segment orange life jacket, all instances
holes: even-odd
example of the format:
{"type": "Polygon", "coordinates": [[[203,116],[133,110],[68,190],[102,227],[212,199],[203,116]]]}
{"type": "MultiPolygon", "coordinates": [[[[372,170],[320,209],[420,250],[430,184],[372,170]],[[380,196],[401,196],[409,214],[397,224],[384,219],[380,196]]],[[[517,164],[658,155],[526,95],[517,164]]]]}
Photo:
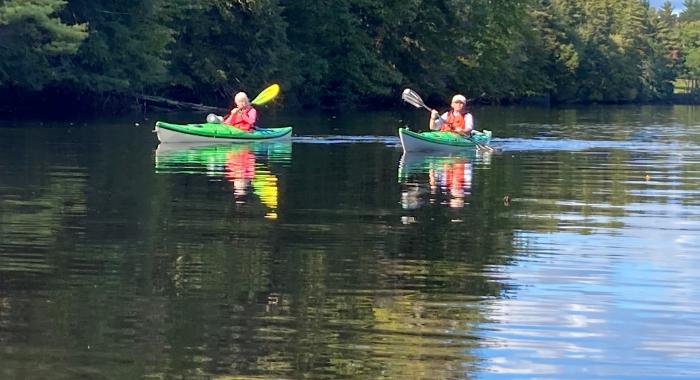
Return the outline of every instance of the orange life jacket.
{"type": "Polygon", "coordinates": [[[244,131],[250,131],[253,127],[255,123],[257,114],[253,107],[249,107],[240,114],[236,113],[230,114],[228,116],[224,121],[225,124],[231,125],[244,131]]]}
{"type": "Polygon", "coordinates": [[[443,122],[440,128],[440,132],[441,131],[463,132],[465,129],[465,114],[459,113],[455,114],[453,111],[449,111],[448,114],[447,121],[443,121],[443,122]]]}

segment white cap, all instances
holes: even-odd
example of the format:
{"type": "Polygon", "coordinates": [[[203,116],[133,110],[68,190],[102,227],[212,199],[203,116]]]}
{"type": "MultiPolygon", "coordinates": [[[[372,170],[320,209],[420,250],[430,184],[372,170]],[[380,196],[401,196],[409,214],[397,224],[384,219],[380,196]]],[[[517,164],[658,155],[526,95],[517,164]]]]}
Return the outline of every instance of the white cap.
{"type": "Polygon", "coordinates": [[[452,101],[453,103],[458,101],[463,103],[466,104],[466,97],[460,94],[453,96],[452,101]]]}

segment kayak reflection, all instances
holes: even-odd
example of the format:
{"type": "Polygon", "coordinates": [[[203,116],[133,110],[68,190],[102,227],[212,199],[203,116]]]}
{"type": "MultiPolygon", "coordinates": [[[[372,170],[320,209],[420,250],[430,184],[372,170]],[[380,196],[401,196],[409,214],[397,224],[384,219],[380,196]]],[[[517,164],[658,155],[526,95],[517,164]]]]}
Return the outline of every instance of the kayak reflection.
{"type": "Polygon", "coordinates": [[[471,194],[473,170],[474,163],[481,164],[488,164],[490,159],[490,153],[465,152],[458,154],[447,154],[405,152],[400,161],[398,177],[402,186],[401,203],[404,210],[413,210],[422,207],[426,202],[430,204],[442,204],[452,208],[463,208],[471,194]]]}
{"type": "Polygon", "coordinates": [[[203,174],[211,178],[224,179],[232,185],[234,201],[241,204],[248,202],[251,194],[257,197],[267,208],[266,219],[277,219],[278,193],[278,178],[270,169],[271,163],[288,164],[291,159],[291,142],[258,142],[241,144],[175,144],[161,143],[155,151],[155,173],[185,174],[203,174]]]}

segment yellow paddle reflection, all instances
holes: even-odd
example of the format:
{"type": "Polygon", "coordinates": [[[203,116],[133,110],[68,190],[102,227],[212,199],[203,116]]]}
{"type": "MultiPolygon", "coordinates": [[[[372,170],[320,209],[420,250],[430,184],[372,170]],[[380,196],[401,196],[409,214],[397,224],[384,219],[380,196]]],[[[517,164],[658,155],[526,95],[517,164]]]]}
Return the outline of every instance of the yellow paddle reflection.
{"type": "Polygon", "coordinates": [[[238,203],[246,203],[251,193],[255,196],[268,208],[264,218],[277,219],[278,198],[278,178],[269,168],[269,163],[288,163],[291,158],[291,142],[281,143],[220,144],[216,145],[170,144],[160,144],[156,150],[155,161],[155,173],[204,174],[209,177],[222,178],[231,184],[232,188],[234,201],[238,203]]]}

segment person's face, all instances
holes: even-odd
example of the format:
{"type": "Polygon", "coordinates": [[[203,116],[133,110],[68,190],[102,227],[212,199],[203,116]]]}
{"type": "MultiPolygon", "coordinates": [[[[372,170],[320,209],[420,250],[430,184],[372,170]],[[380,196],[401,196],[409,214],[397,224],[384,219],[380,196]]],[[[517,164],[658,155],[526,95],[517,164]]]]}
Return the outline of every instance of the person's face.
{"type": "Polygon", "coordinates": [[[236,107],[240,109],[245,108],[248,104],[249,103],[245,100],[247,99],[240,98],[235,100],[236,107]]]}
{"type": "Polygon", "coordinates": [[[454,101],[453,100],[452,105],[453,110],[458,112],[463,110],[465,105],[463,102],[459,101],[454,101]]]}

